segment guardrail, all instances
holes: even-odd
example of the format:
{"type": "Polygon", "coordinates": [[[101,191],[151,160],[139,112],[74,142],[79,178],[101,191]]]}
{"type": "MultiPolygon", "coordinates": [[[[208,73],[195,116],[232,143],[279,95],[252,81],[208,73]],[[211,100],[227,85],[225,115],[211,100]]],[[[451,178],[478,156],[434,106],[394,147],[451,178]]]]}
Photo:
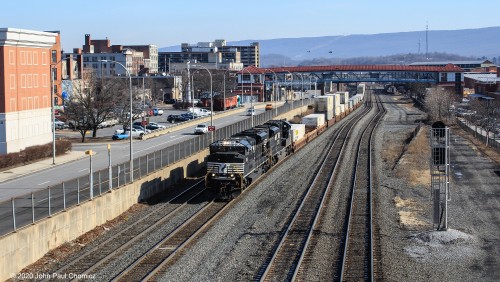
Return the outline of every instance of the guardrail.
{"type": "MultiPolygon", "coordinates": [[[[210,143],[211,133],[198,136],[187,141],[169,146],[143,156],[138,157],[133,160],[134,167],[132,172],[129,161],[108,168],[92,172],[92,188],[90,184],[91,175],[79,177],[21,196],[0,203],[0,236],[13,232],[20,228],[34,223],[52,215],[106,193],[111,189],[117,189],[131,182],[131,172],[135,180],[174,164],[179,161],[206,149],[210,143]]],[[[286,103],[279,107],[254,116],[254,125],[257,125],[304,105],[300,100],[286,103]]],[[[226,138],[236,133],[251,127],[251,119],[247,119],[230,125],[219,128],[214,132],[214,140],[226,138]]]]}

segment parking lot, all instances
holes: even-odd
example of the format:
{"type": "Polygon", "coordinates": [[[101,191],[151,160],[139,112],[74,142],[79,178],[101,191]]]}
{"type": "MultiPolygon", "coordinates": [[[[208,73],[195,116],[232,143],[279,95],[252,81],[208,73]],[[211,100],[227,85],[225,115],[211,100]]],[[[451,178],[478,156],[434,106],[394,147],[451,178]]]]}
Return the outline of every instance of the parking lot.
{"type": "MultiPolygon", "coordinates": [[[[156,116],[146,117],[149,122],[155,122],[161,125],[167,126],[172,124],[166,121],[169,114],[178,114],[185,113],[187,110],[176,110],[172,108],[172,105],[162,105],[157,108],[163,109],[164,113],[160,116],[156,116]]],[[[56,138],[67,138],[77,141],[81,140],[81,135],[79,130],[74,130],[66,128],[61,130],[56,130],[56,138]]],[[[102,128],[97,130],[97,134],[96,138],[99,138],[100,140],[108,138],[110,140],[115,131],[119,129],[123,129],[123,125],[119,124],[114,126],[102,128]]],[[[86,138],[92,138],[92,132],[90,129],[86,134],[86,138]]],[[[141,121],[141,119],[137,119],[133,121],[141,121]]]]}

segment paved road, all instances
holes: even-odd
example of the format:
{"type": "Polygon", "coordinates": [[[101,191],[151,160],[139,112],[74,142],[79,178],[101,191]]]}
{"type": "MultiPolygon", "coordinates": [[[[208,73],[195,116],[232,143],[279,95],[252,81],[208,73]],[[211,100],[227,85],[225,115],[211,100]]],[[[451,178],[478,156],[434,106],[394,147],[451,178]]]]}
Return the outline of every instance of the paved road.
{"type": "MultiPolygon", "coordinates": [[[[80,154],[78,159],[74,161],[50,167],[24,176],[6,180],[0,183],[0,202],[6,201],[13,197],[23,195],[72,179],[88,175],[90,165],[88,157],[82,158],[80,154]]],[[[117,141],[112,141],[110,137],[109,142],[97,143],[73,143],[73,151],[82,152],[91,149],[96,152],[92,159],[92,170],[95,171],[107,168],[108,164],[107,144],[111,143],[111,155],[112,165],[123,163],[129,160],[129,140],[117,141]]],[[[193,131],[195,124],[190,127],[172,132],[161,136],[145,140],[133,140],[133,152],[134,158],[153,152],[176,143],[180,143],[195,137],[193,131]]],[[[235,122],[249,117],[244,112],[225,117],[219,118],[215,115],[214,122],[215,127],[222,127],[235,122]]],[[[115,126],[115,128],[109,128],[98,131],[100,136],[111,136],[115,129],[121,126],[115,126]]],[[[79,132],[71,132],[67,130],[57,132],[58,135],[74,135],[79,136],[79,132]]],[[[166,120],[167,113],[160,117],[154,117],[160,124],[162,119],[166,120]]],[[[264,111],[263,109],[256,109],[257,114],[264,111]]],[[[59,159],[56,156],[56,165],[59,159]]]]}

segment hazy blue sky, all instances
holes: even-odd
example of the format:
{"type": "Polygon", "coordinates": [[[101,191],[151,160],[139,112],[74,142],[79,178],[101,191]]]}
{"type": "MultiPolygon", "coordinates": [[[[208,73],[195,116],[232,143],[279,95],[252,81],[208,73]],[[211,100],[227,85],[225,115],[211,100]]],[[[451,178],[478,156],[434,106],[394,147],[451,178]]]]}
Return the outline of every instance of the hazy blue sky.
{"type": "Polygon", "coordinates": [[[19,1],[3,1],[0,10],[0,27],[6,27],[36,30],[61,30],[62,46],[66,52],[83,45],[85,34],[89,33],[93,39],[110,39],[112,44],[154,44],[161,47],[219,39],[224,39],[228,41],[327,36],[355,34],[369,34],[425,30],[426,22],[431,30],[448,30],[500,26],[498,14],[500,10],[500,1],[496,0],[422,0],[416,1],[392,0],[257,0],[240,2],[235,0],[186,0],[178,1],[158,0],[140,1],[122,0],[118,1],[108,0],[67,1],[59,0],[23,0],[19,1]]]}

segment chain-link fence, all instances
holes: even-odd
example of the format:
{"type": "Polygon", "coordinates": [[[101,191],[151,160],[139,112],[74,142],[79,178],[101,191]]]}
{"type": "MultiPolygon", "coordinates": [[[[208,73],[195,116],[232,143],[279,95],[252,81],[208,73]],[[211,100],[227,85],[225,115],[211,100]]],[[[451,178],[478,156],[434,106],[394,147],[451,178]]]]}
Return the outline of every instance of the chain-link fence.
{"type": "Polygon", "coordinates": [[[500,137],[495,135],[493,132],[488,132],[479,126],[476,125],[466,119],[463,119],[457,118],[457,123],[462,129],[471,134],[477,139],[478,139],[485,144],[493,148],[497,151],[500,152],[500,137]]]}
{"type": "MultiPolygon", "coordinates": [[[[118,189],[123,186],[130,183],[132,179],[138,179],[166,167],[206,149],[212,141],[212,133],[207,133],[136,158],[133,161],[133,178],[131,178],[130,161],[121,163],[108,168],[92,172],[92,176],[88,175],[72,179],[29,194],[13,198],[9,201],[0,202],[0,236],[10,233],[17,229],[30,224],[59,212],[105,193],[111,189],[118,189]]],[[[291,101],[281,106],[253,116],[253,125],[258,125],[296,108],[307,104],[310,100],[304,101],[291,101]]],[[[217,129],[213,134],[213,140],[225,139],[236,133],[252,127],[252,119],[250,118],[217,129]]]]}

